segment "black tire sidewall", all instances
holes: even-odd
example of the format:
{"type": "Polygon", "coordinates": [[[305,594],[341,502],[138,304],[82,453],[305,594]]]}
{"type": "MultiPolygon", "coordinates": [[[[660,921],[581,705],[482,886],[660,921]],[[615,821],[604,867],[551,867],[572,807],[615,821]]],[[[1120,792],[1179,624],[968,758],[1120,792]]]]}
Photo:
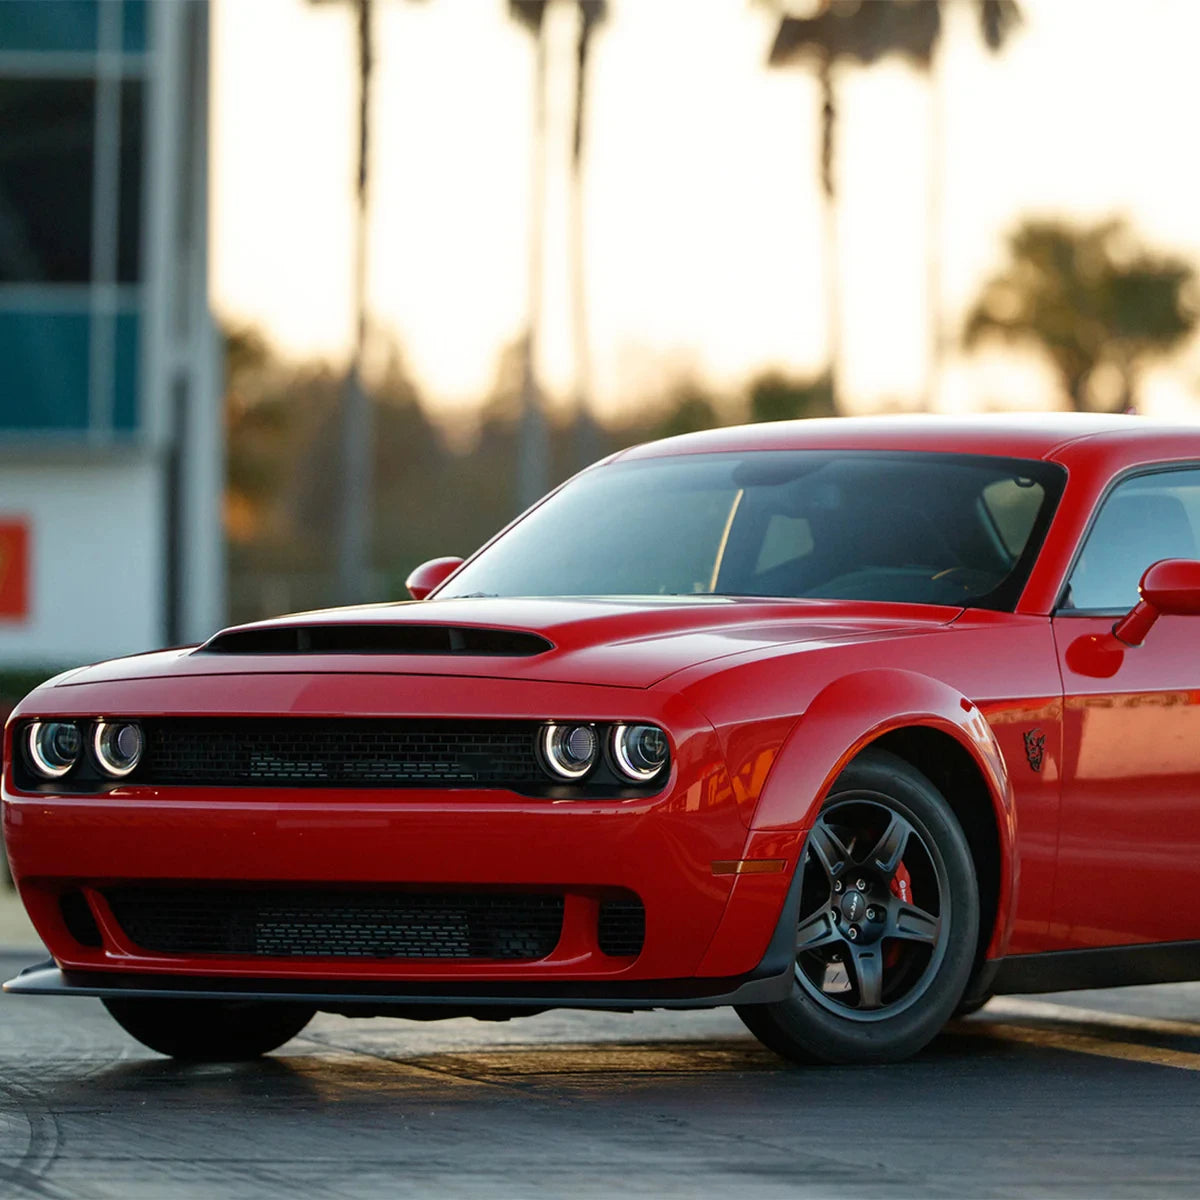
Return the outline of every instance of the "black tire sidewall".
{"type": "MultiPolygon", "coordinates": [[[[950,1018],[961,999],[975,960],[979,928],[979,896],[974,866],[967,840],[949,805],[931,782],[904,760],[885,751],[866,751],[845,768],[831,789],[821,811],[831,808],[854,793],[871,793],[890,804],[936,846],[944,865],[949,893],[949,927],[943,958],[920,998],[912,1006],[892,1016],[868,1022],[840,1016],[823,1007],[796,983],[789,998],[772,1004],[740,1007],[737,1011],[752,1032],[777,1053],[801,1062],[864,1063],[895,1061],[910,1056],[927,1044],[950,1018]]],[[[803,868],[807,849],[796,869],[803,868]]]]}
{"type": "Polygon", "coordinates": [[[312,1007],[285,1002],[230,1001],[116,997],[103,999],[104,1007],[129,1035],[156,1052],[178,1059],[201,1062],[230,1062],[251,1059],[274,1050],[298,1034],[310,1021],[315,1011],[312,1007]]]}

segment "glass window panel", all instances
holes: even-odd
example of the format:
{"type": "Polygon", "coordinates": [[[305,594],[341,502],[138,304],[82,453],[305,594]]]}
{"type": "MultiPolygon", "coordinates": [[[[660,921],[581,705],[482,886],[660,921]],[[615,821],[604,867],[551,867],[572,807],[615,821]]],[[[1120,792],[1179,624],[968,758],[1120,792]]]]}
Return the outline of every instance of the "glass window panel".
{"type": "Polygon", "coordinates": [[[123,283],[138,282],[141,278],[141,207],[143,168],[143,129],[144,125],[143,86],[140,82],[127,80],[122,84],[118,267],[118,280],[123,283]]]}
{"type": "Polygon", "coordinates": [[[0,380],[0,430],[37,432],[70,430],[83,431],[88,424],[89,316],[83,311],[29,311],[0,309],[0,380]]]}
{"type": "Polygon", "coordinates": [[[474,594],[544,596],[713,593],[729,595],[867,600],[1011,608],[1019,597],[1060,493],[1066,473],[1052,464],[979,456],[837,450],[698,454],[627,460],[581,474],[516,525],[457,574],[446,596],[474,594]],[[980,496],[987,487],[1002,480],[1037,491],[1037,512],[1024,526],[1023,541],[1011,548],[1002,546],[980,496]]]}
{"type": "Polygon", "coordinates": [[[95,88],[91,80],[0,78],[0,282],[87,282],[90,277],[95,88]]]}
{"type": "Polygon", "coordinates": [[[128,53],[142,53],[146,50],[147,40],[147,31],[146,0],[125,0],[123,15],[123,50],[128,53]]]}
{"type": "Polygon", "coordinates": [[[0,51],[39,51],[46,52],[95,51],[97,42],[98,0],[0,0],[0,51]]]}
{"type": "Polygon", "coordinates": [[[1147,567],[1165,558],[1196,559],[1198,554],[1194,515],[1200,511],[1200,470],[1166,471],[1132,479],[1117,486],[1101,508],[1070,578],[1068,606],[1075,609],[1125,612],[1138,602],[1138,584],[1147,567]]]}

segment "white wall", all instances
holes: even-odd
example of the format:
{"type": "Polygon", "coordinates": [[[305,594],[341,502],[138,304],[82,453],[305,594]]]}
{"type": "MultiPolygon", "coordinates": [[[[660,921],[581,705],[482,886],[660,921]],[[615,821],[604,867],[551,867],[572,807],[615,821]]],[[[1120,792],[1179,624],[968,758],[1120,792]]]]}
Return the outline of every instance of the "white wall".
{"type": "Polygon", "coordinates": [[[27,518],[30,528],[30,610],[27,622],[0,620],[0,662],[10,666],[65,667],[161,646],[165,639],[165,564],[161,466],[153,459],[121,457],[97,461],[81,458],[76,462],[17,465],[0,461],[0,517],[27,518]]]}

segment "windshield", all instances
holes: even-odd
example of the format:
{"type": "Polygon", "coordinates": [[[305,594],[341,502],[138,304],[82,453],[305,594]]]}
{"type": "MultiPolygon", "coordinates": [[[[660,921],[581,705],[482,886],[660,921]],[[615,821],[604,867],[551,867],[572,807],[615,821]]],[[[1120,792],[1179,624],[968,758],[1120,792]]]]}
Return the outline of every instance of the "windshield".
{"type": "Polygon", "coordinates": [[[438,597],[478,595],[514,596],[715,595],[847,599],[1012,608],[1023,586],[1066,478],[1062,468],[1042,462],[932,453],[817,451],[771,451],[690,455],[621,461],[579,475],[463,568],[438,597]]]}

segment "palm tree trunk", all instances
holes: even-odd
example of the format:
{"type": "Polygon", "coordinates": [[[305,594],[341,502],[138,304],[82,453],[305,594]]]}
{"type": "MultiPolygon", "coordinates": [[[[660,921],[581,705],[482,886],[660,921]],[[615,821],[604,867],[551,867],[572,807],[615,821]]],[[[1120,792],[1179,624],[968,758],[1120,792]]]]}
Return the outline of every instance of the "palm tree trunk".
{"type": "Polygon", "coordinates": [[[371,415],[369,399],[362,383],[362,368],[368,321],[366,296],[368,220],[369,216],[368,163],[372,52],[372,0],[357,0],[358,62],[358,152],[355,223],[354,280],[354,342],[344,390],[341,435],[341,504],[338,552],[338,593],[343,604],[362,602],[370,598],[371,482],[371,415]]]}
{"type": "Polygon", "coordinates": [[[598,432],[592,413],[592,366],[589,334],[583,178],[585,123],[590,39],[594,24],[601,16],[592,14],[584,4],[579,4],[572,147],[569,182],[569,257],[574,375],[574,448],[577,467],[586,466],[600,456],[598,432]]]}
{"type": "Polygon", "coordinates": [[[942,307],[942,245],[944,213],[946,161],[945,144],[946,90],[942,70],[944,36],[934,43],[930,56],[929,75],[930,126],[929,131],[929,169],[927,199],[927,276],[928,364],[924,410],[933,411],[938,401],[946,344],[942,307]]]}
{"type": "Polygon", "coordinates": [[[533,30],[535,38],[535,56],[529,221],[527,326],[523,342],[523,368],[516,490],[518,512],[522,511],[545,494],[549,485],[549,449],[545,415],[537,375],[537,359],[542,300],[546,135],[546,51],[545,20],[540,16],[533,30]]]}
{"type": "Polygon", "coordinates": [[[823,197],[825,290],[826,294],[828,375],[832,405],[835,411],[840,410],[839,375],[842,335],[840,262],[835,177],[836,102],[832,55],[826,51],[820,57],[818,75],[821,97],[821,146],[820,177],[823,197]]]}

